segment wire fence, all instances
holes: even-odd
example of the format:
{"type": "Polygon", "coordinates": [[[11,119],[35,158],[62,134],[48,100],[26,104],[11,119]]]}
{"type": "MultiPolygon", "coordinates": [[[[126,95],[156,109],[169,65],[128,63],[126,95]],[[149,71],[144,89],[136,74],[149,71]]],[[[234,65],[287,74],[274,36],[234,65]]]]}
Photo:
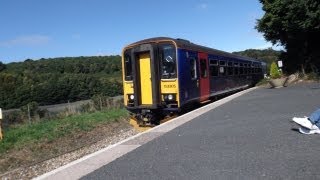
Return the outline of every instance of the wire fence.
{"type": "Polygon", "coordinates": [[[26,123],[31,123],[37,121],[54,119],[58,119],[73,115],[104,110],[112,108],[123,108],[123,96],[110,97],[104,96],[95,96],[89,100],[85,100],[74,102],[70,102],[61,104],[42,106],[37,106],[34,102],[30,103],[23,107],[19,109],[3,110],[2,128],[5,129],[11,126],[26,123]]]}

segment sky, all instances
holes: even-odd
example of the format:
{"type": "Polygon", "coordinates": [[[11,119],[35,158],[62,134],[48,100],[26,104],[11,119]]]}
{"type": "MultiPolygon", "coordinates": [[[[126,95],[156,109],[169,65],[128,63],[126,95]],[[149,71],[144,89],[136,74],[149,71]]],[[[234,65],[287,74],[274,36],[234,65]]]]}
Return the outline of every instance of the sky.
{"type": "Polygon", "coordinates": [[[229,52],[251,49],[265,49],[273,45],[265,40],[262,34],[255,30],[256,21],[263,16],[262,6],[258,0],[163,0],[39,0],[0,0],[0,61],[6,63],[23,61],[27,59],[36,60],[42,58],[85,56],[120,55],[124,46],[143,39],[155,37],[162,37],[183,38],[197,44],[229,52]]]}

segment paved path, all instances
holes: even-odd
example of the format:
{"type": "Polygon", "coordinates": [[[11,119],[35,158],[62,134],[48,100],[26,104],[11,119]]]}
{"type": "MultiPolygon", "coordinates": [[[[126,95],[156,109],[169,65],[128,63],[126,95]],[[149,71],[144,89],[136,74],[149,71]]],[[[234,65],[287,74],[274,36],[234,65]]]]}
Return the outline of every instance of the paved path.
{"type": "Polygon", "coordinates": [[[297,126],[289,121],[294,116],[301,116],[309,114],[320,106],[320,84],[300,84],[285,88],[275,89],[259,88],[221,105],[170,131],[162,134],[152,140],[91,173],[81,178],[84,179],[167,179],[309,179],[320,179],[320,135],[303,135],[297,132],[297,126]]]}

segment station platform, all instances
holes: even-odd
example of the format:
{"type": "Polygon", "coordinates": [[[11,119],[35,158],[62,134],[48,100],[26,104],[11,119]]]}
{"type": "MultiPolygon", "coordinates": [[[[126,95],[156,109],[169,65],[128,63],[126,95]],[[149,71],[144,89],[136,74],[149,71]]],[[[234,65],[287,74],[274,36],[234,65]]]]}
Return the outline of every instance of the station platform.
{"type": "Polygon", "coordinates": [[[320,83],[299,83],[285,88],[271,89],[262,87],[249,89],[230,96],[183,115],[175,119],[102,150],[41,176],[35,179],[148,179],[274,179],[320,179],[320,172],[318,168],[320,163],[320,135],[303,135],[298,132],[298,126],[290,120],[295,116],[300,117],[307,116],[320,107],[320,83]]]}

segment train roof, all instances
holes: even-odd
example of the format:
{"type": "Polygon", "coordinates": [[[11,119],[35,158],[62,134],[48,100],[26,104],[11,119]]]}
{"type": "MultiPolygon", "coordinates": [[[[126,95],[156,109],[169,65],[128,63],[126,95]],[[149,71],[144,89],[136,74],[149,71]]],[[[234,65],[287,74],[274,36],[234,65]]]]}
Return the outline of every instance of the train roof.
{"type": "Polygon", "coordinates": [[[258,62],[263,62],[263,61],[256,59],[248,57],[238,55],[230,53],[215,49],[203,46],[196,44],[193,43],[188,40],[184,39],[177,38],[177,39],[172,38],[168,37],[154,37],[156,38],[151,38],[142,40],[131,44],[126,47],[129,47],[141,44],[152,43],[156,43],[166,41],[171,41],[175,43],[178,47],[184,49],[188,49],[196,51],[205,51],[209,53],[209,54],[213,54],[227,57],[240,59],[253,61],[258,62]]]}

